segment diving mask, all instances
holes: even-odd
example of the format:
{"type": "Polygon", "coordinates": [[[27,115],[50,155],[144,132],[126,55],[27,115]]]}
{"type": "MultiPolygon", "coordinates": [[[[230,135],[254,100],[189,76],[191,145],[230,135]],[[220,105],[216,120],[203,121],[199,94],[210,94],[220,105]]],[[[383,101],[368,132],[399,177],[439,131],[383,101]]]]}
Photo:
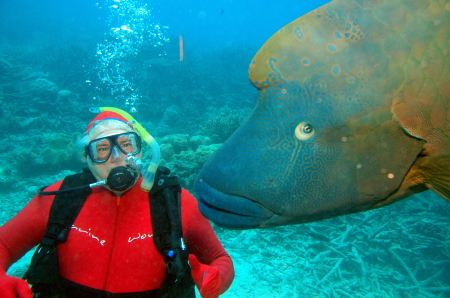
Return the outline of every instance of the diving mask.
{"type": "Polygon", "coordinates": [[[120,153],[127,155],[127,158],[134,155],[138,154],[141,150],[141,140],[139,136],[134,132],[128,132],[126,133],[118,134],[100,138],[91,141],[85,149],[87,154],[90,158],[92,162],[97,164],[106,162],[112,154],[114,159],[122,154],[120,153]]]}

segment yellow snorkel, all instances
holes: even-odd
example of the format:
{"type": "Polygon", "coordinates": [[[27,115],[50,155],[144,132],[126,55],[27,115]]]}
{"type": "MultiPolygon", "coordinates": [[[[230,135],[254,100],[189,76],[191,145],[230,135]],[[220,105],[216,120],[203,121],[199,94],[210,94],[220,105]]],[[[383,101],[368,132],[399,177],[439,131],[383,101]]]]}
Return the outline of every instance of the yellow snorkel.
{"type": "Polygon", "coordinates": [[[143,180],[141,187],[142,191],[148,192],[151,190],[154,183],[155,175],[157,169],[160,162],[160,149],[158,144],[154,138],[148,133],[142,125],[138,122],[128,113],[122,110],[116,108],[110,107],[98,107],[96,108],[91,108],[89,109],[91,112],[98,113],[105,111],[110,111],[119,114],[125,118],[133,127],[144,141],[151,147],[152,151],[152,159],[148,168],[141,173],[143,180]]]}

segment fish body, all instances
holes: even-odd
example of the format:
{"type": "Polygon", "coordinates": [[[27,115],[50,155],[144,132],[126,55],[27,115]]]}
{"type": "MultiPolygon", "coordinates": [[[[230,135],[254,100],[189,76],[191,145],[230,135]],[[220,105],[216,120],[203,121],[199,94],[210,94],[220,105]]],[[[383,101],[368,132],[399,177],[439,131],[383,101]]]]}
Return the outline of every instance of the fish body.
{"type": "Polygon", "coordinates": [[[279,30],[263,45],[249,65],[249,79],[261,94],[251,115],[242,125],[207,162],[195,182],[201,213],[223,227],[242,229],[276,226],[309,222],[386,206],[416,193],[431,189],[445,199],[450,199],[450,2],[438,0],[335,0],[297,19],[279,30]]]}

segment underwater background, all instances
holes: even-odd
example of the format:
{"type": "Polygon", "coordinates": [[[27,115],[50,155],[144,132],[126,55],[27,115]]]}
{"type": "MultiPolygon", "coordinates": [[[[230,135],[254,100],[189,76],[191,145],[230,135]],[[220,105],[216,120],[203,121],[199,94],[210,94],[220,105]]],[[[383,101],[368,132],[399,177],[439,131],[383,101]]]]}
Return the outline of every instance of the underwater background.
{"type": "MultiPolygon", "coordinates": [[[[184,1],[92,0],[40,1],[17,0],[0,2],[0,155],[3,162],[0,166],[0,225],[13,216],[34,196],[37,189],[80,170],[84,165],[75,144],[94,115],[88,109],[94,106],[113,106],[130,112],[159,142],[164,163],[179,177],[183,186],[192,192],[192,182],[205,161],[233,132],[251,111],[258,97],[256,89],[250,85],[247,75],[249,63],[257,51],[269,37],[284,25],[328,1],[281,0],[276,2],[249,0],[184,1]]],[[[233,258],[237,275],[231,287],[222,297],[450,297],[450,204],[428,191],[382,209],[307,224],[259,230],[235,231],[214,227],[225,248],[233,258]]],[[[30,253],[8,270],[11,275],[22,276],[29,261],[30,253]]]]}

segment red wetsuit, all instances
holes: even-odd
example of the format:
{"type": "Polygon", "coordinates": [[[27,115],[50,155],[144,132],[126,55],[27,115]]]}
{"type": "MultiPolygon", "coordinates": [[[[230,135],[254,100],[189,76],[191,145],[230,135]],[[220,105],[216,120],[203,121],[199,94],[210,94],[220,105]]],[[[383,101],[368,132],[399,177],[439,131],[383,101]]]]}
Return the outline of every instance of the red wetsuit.
{"type": "MultiPolygon", "coordinates": [[[[153,242],[148,193],[140,191],[140,181],[134,187],[119,197],[102,187],[95,188],[89,196],[74,223],[67,241],[57,246],[61,276],[73,282],[92,288],[115,293],[140,292],[159,288],[165,276],[165,265],[163,257],[158,253],[153,242]]],[[[231,259],[217,238],[208,220],[201,215],[198,209],[196,200],[186,190],[182,190],[181,202],[183,234],[188,251],[195,255],[201,263],[217,267],[221,282],[220,293],[224,292],[230,285],[235,275],[231,259]]],[[[0,228],[0,271],[5,270],[39,242],[45,234],[48,217],[54,196],[36,196],[13,218],[0,228]]],[[[62,180],[46,189],[48,191],[59,190],[62,180]]]]}

